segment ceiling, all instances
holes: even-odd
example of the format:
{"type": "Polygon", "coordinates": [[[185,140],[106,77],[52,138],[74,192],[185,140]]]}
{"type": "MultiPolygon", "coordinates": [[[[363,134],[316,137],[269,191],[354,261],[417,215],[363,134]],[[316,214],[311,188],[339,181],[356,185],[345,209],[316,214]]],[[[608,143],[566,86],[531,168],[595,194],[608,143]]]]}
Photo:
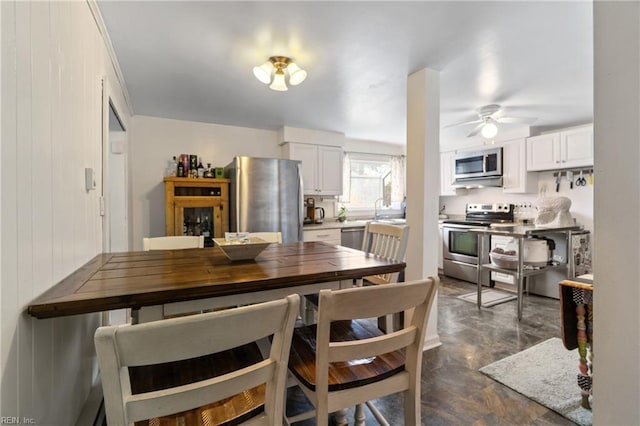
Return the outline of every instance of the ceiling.
{"type": "MultiPolygon", "coordinates": [[[[412,2],[268,2],[202,2],[98,1],[99,6],[123,74],[134,114],[274,130],[286,126],[342,132],[348,137],[404,144],[406,139],[406,102],[407,76],[425,67],[441,71],[441,125],[477,118],[475,108],[497,102],[512,116],[538,117],[533,131],[566,127],[593,121],[593,52],[592,5],[591,1],[543,2],[534,1],[412,2]],[[306,81],[286,92],[274,92],[254,78],[251,69],[273,55],[288,55],[309,72],[306,81]]],[[[473,129],[473,125],[441,129],[441,140],[463,139],[473,129]]],[[[503,132],[518,125],[505,123],[503,132]]]]}

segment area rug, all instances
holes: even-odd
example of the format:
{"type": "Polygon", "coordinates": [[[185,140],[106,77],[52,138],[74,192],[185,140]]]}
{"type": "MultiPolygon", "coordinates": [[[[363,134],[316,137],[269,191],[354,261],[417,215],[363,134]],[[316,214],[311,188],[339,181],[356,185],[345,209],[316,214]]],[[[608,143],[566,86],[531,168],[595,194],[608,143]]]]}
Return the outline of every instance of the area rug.
{"type": "Polygon", "coordinates": [[[552,338],[532,347],[481,368],[480,372],[554,411],[580,425],[592,425],[592,412],[581,407],[581,396],[577,381],[579,355],[576,349],[569,352],[563,345],[560,338],[552,338]]]}
{"type": "MultiPolygon", "coordinates": [[[[482,296],[481,298],[483,307],[490,307],[502,303],[517,299],[517,296],[512,293],[504,292],[498,290],[492,289],[482,290],[482,296]]],[[[476,304],[477,304],[477,291],[459,296],[458,297],[459,299],[476,304]]]]}

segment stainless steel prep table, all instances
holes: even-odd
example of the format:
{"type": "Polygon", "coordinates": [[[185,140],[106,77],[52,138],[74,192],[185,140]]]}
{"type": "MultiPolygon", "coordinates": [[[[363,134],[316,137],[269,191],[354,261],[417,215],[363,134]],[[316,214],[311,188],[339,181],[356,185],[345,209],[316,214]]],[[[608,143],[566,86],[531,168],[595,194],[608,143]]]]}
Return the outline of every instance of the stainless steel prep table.
{"type": "MultiPolygon", "coordinates": [[[[526,238],[530,238],[536,236],[544,236],[552,234],[563,234],[569,243],[572,232],[582,230],[582,226],[550,227],[538,227],[534,225],[519,225],[517,226],[512,226],[493,228],[485,228],[469,229],[470,232],[479,233],[478,263],[477,272],[477,300],[478,308],[481,309],[481,302],[482,282],[481,278],[483,270],[487,270],[504,273],[514,276],[517,288],[517,313],[518,321],[522,319],[523,298],[524,278],[531,276],[541,274],[553,269],[566,268],[567,263],[553,262],[545,267],[530,269],[524,267],[524,242],[526,238]],[[507,269],[498,267],[489,262],[488,253],[489,244],[487,242],[489,235],[495,235],[510,236],[514,238],[518,241],[518,264],[515,270],[507,269]]],[[[567,252],[565,259],[569,259],[567,252]]],[[[569,244],[566,245],[568,250],[569,244]]]]}

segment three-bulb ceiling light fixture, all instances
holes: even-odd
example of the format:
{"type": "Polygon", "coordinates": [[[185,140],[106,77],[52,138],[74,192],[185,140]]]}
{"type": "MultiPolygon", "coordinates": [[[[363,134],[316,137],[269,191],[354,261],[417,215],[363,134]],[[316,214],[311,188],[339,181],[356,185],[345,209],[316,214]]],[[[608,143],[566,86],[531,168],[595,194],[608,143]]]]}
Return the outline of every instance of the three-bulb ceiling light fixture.
{"type": "Polygon", "coordinates": [[[289,58],[284,56],[271,56],[266,62],[259,66],[253,67],[253,72],[256,78],[261,82],[265,84],[270,84],[269,88],[278,91],[287,91],[286,76],[290,85],[297,85],[304,81],[307,75],[306,71],[302,69],[289,58]]]}

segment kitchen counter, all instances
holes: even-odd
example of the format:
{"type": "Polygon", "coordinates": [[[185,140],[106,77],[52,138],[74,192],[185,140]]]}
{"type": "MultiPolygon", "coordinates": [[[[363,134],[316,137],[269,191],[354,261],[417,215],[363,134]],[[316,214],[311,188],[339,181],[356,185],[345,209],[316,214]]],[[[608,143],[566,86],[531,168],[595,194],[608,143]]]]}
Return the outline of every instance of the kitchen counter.
{"type": "Polygon", "coordinates": [[[533,225],[517,225],[513,226],[504,226],[485,228],[470,229],[471,232],[486,234],[519,237],[527,237],[538,236],[553,233],[562,233],[570,231],[579,231],[584,228],[581,226],[549,227],[545,227],[533,225]]]}

